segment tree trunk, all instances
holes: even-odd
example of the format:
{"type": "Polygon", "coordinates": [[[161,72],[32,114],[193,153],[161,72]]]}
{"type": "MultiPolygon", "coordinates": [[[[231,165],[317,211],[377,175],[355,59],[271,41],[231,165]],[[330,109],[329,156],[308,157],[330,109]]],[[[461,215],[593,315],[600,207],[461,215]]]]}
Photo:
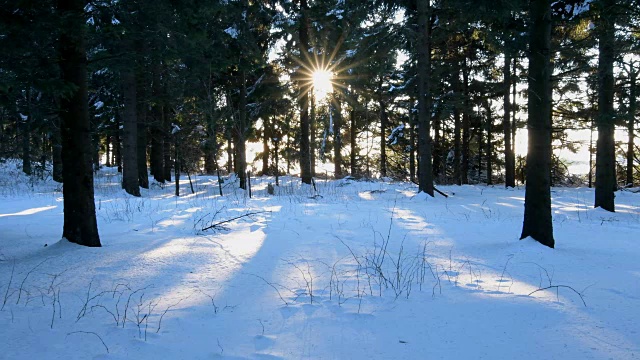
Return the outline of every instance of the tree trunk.
{"type": "Polygon", "coordinates": [[[263,120],[263,143],[262,166],[262,174],[266,176],[269,172],[269,154],[270,150],[268,141],[270,137],[269,122],[269,117],[265,116],[263,120]]]}
{"type": "Polygon", "coordinates": [[[478,140],[478,159],[477,174],[477,178],[476,180],[479,184],[482,180],[481,172],[483,171],[483,163],[482,165],[483,157],[483,153],[485,149],[484,140],[484,125],[482,120],[480,116],[479,124],[477,128],[478,140]]]}
{"type": "Polygon", "coordinates": [[[551,29],[551,11],[550,0],[539,0],[530,2],[530,16],[531,20],[528,86],[528,145],[526,177],[525,206],[523,226],[521,238],[531,237],[541,243],[552,248],[554,244],[551,208],[550,177],[551,165],[551,102],[550,57],[551,29]]]}
{"type": "MultiPolygon", "coordinates": [[[[309,114],[309,92],[305,85],[300,84],[300,124],[301,128],[300,149],[300,154],[301,182],[307,184],[311,184],[312,180],[309,136],[310,131],[309,114]]],[[[300,4],[301,18],[299,30],[299,47],[300,57],[305,60],[308,55],[309,33],[310,24],[308,14],[308,5],[307,0],[300,0],[300,4]]]]}
{"type": "Polygon", "coordinates": [[[233,155],[234,152],[232,144],[232,139],[231,130],[227,130],[227,171],[230,175],[234,170],[233,166],[234,162],[233,155]]]}
{"type": "Polygon", "coordinates": [[[433,155],[433,171],[435,179],[440,179],[443,174],[442,169],[442,157],[441,138],[441,128],[442,122],[439,116],[439,113],[435,113],[436,116],[433,120],[434,135],[434,139],[432,147],[433,155]]]}
{"type": "Polygon", "coordinates": [[[137,150],[138,172],[138,176],[139,186],[146,189],[149,189],[149,183],[147,165],[147,100],[146,83],[144,74],[139,74],[137,93],[138,102],[137,127],[137,150]]]}
{"type": "Polygon", "coordinates": [[[380,91],[379,101],[380,133],[380,173],[382,177],[387,177],[387,167],[386,144],[386,137],[387,119],[386,106],[382,98],[382,90],[380,85],[379,91],[380,91]]]}
{"type": "MultiPolygon", "coordinates": [[[[25,119],[20,118],[20,123],[20,127],[22,131],[22,171],[27,175],[32,175],[31,152],[31,134],[30,123],[32,120],[30,113],[25,119]]],[[[20,117],[23,115],[19,114],[20,117]]]]}
{"type": "Polygon", "coordinates": [[[164,183],[166,179],[164,175],[164,139],[163,128],[165,113],[161,99],[162,95],[161,76],[161,72],[160,65],[155,65],[153,69],[152,80],[152,96],[154,100],[151,110],[151,123],[146,124],[150,131],[151,138],[150,161],[150,169],[155,181],[159,183],[164,183]]]}
{"type": "Polygon", "coordinates": [[[180,167],[181,165],[179,155],[179,150],[178,135],[177,133],[173,135],[174,137],[174,155],[175,163],[174,167],[175,173],[175,196],[180,196],[180,167]]]}
{"type": "Polygon", "coordinates": [[[135,72],[128,66],[123,69],[121,73],[123,85],[123,98],[124,102],[123,117],[124,126],[123,131],[123,178],[122,187],[128,193],[135,196],[140,196],[137,163],[137,115],[136,107],[137,103],[136,94],[136,85],[135,72]]]}
{"type": "Polygon", "coordinates": [[[627,154],[626,182],[627,186],[634,187],[634,161],[635,153],[634,149],[635,141],[635,130],[636,102],[636,77],[637,75],[632,64],[630,70],[630,93],[629,118],[627,126],[628,135],[627,154]]]}
{"type": "Polygon", "coordinates": [[[311,95],[310,105],[311,103],[310,110],[310,118],[309,123],[310,121],[309,129],[310,127],[310,138],[309,145],[311,173],[311,176],[314,177],[316,176],[316,122],[316,109],[315,96],[312,90],[311,95]]]}
{"type": "Polygon", "coordinates": [[[101,246],[97,225],[95,210],[91,149],[90,126],[88,108],[87,64],[86,60],[84,31],[85,25],[84,10],[85,0],[58,0],[57,8],[61,21],[61,26],[59,36],[59,53],[61,78],[67,84],[72,84],[75,89],[73,94],[60,100],[60,110],[62,145],[63,173],[63,192],[64,214],[63,237],[71,242],[86,246],[97,247],[101,246]]]}
{"type": "Polygon", "coordinates": [[[504,74],[503,87],[504,94],[503,95],[504,108],[503,121],[504,147],[505,167],[505,187],[515,187],[515,169],[514,154],[512,150],[511,125],[511,104],[510,100],[511,78],[511,54],[509,50],[505,50],[505,58],[503,70],[504,74]]]}
{"type": "Polygon", "coordinates": [[[409,107],[408,111],[409,117],[409,133],[410,131],[409,140],[410,144],[409,149],[409,165],[410,181],[415,183],[416,179],[416,165],[415,148],[416,150],[415,141],[415,125],[414,106],[415,102],[413,98],[409,98],[409,107]]]}
{"type": "Polygon", "coordinates": [[[432,164],[432,154],[430,136],[430,119],[431,115],[430,94],[431,41],[431,27],[430,23],[431,9],[430,0],[417,0],[418,22],[418,58],[417,62],[418,74],[418,103],[419,143],[418,147],[419,155],[419,175],[418,173],[419,190],[424,192],[433,197],[434,191],[432,164]]]}
{"type": "Polygon", "coordinates": [[[246,190],[247,189],[246,176],[246,152],[245,127],[247,123],[247,100],[246,77],[244,70],[241,76],[239,107],[238,119],[235,128],[235,132],[236,166],[235,171],[240,182],[239,187],[246,190]]]}
{"type": "MultiPolygon", "coordinates": [[[[462,130],[461,115],[459,101],[457,101],[453,108],[454,126],[454,147],[453,170],[453,175],[455,184],[462,185],[461,154],[461,142],[462,130]]],[[[461,93],[460,78],[460,68],[458,63],[452,78],[452,88],[457,100],[459,98],[461,93]]]]}
{"type": "Polygon", "coordinates": [[[598,135],[596,149],[596,167],[595,200],[594,206],[612,212],[616,211],[614,201],[616,186],[614,119],[615,115],[613,103],[614,97],[614,75],[613,68],[615,57],[615,0],[599,0],[600,20],[596,26],[599,38],[598,83],[598,106],[597,123],[598,135]]]}
{"type": "Polygon", "coordinates": [[[341,152],[342,146],[342,139],[341,135],[342,119],[341,103],[334,92],[333,99],[333,120],[334,150],[334,178],[337,179],[342,178],[342,156],[341,152]]]}
{"type": "Polygon", "coordinates": [[[588,183],[588,187],[591,188],[593,187],[593,152],[594,154],[593,144],[594,120],[591,120],[590,128],[590,132],[589,153],[589,162],[588,183]]]}
{"type": "Polygon", "coordinates": [[[350,112],[350,173],[353,177],[357,176],[357,168],[356,164],[357,158],[357,152],[356,115],[356,111],[352,108],[350,112]]]}
{"type": "Polygon", "coordinates": [[[471,137],[470,128],[470,115],[469,92],[469,72],[466,57],[463,62],[463,67],[462,71],[463,79],[463,104],[462,127],[462,156],[461,173],[460,175],[462,184],[468,184],[470,157],[470,141],[471,137]]]}
{"type": "Polygon", "coordinates": [[[115,115],[116,123],[115,135],[114,150],[114,155],[115,163],[117,166],[118,173],[122,173],[122,143],[120,125],[121,127],[121,117],[118,111],[115,115]]]}
{"type": "Polygon", "coordinates": [[[111,167],[112,161],[111,141],[111,136],[107,134],[105,137],[105,166],[107,167],[111,167]]]}
{"type": "Polygon", "coordinates": [[[165,103],[164,108],[165,108],[164,117],[163,133],[164,137],[163,156],[163,169],[164,174],[163,176],[165,181],[171,181],[172,160],[171,157],[171,144],[173,143],[172,134],[172,116],[170,116],[171,112],[170,113],[169,108],[165,103]]]}
{"type": "Polygon", "coordinates": [[[59,183],[63,182],[62,148],[61,129],[61,122],[60,117],[56,117],[54,121],[54,127],[52,133],[52,166],[53,164],[52,176],[53,180],[59,183]]]}
{"type": "Polygon", "coordinates": [[[487,185],[493,185],[492,178],[493,174],[492,173],[492,155],[493,151],[492,138],[492,124],[493,126],[492,110],[489,102],[486,99],[485,105],[487,120],[487,132],[486,161],[486,170],[487,176],[486,174],[487,185]]]}

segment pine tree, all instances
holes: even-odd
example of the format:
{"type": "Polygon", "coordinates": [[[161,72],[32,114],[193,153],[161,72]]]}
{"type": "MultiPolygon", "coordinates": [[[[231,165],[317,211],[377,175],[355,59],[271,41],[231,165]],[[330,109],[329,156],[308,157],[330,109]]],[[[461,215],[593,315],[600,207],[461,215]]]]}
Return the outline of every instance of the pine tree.
{"type": "Polygon", "coordinates": [[[547,246],[554,248],[553,229],[551,211],[550,174],[551,172],[551,77],[550,53],[552,24],[551,19],[551,5],[549,0],[530,2],[530,9],[528,93],[528,144],[524,219],[521,239],[530,237],[547,246]]]}
{"type": "Polygon", "coordinates": [[[72,84],[74,89],[60,100],[60,112],[62,135],[63,181],[64,211],[63,237],[71,242],[86,246],[97,247],[101,246],[97,225],[94,198],[94,189],[91,153],[90,126],[88,112],[87,70],[85,50],[85,22],[84,9],[86,4],[84,0],[58,0],[57,9],[60,22],[59,53],[61,78],[65,83],[72,84]]]}

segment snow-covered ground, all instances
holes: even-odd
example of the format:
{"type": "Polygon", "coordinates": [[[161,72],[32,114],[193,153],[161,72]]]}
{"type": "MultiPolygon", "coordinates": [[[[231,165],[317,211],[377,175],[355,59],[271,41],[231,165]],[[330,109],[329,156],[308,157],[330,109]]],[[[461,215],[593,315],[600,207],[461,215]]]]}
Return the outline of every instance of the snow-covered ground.
{"type": "Polygon", "coordinates": [[[173,197],[174,184],[142,191],[142,198],[127,197],[119,187],[120,178],[112,168],[101,171],[96,179],[96,205],[103,248],[85,248],[62,241],[62,194],[54,182],[29,182],[11,162],[0,166],[0,359],[208,359],[213,358],[246,359],[631,359],[640,357],[640,194],[617,192],[615,214],[592,208],[593,192],[589,189],[553,189],[556,250],[548,249],[530,240],[518,240],[522,224],[524,189],[479,186],[441,187],[450,197],[426,198],[413,184],[346,180],[317,182],[317,193],[294,178],[284,178],[273,197],[265,189],[274,178],[252,178],[253,198],[227,181],[221,198],[214,177],[193,177],[195,195],[183,178],[180,198],[173,197]],[[239,218],[206,231],[201,229],[235,217],[239,218]]]}

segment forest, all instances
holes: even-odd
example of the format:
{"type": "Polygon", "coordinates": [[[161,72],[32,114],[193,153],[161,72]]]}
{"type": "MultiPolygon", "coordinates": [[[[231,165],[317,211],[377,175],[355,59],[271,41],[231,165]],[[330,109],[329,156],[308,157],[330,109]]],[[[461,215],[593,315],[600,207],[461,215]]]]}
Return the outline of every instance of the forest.
{"type": "Polygon", "coordinates": [[[8,358],[129,358],[363,358],[632,358],[640,353],[637,301],[640,248],[632,240],[640,237],[640,150],[639,146],[640,0],[0,0],[0,340],[8,358]],[[555,337],[548,351],[517,352],[543,340],[548,328],[555,337]],[[606,312],[615,301],[620,308],[606,312]],[[521,325],[508,322],[521,316],[521,325]]]}

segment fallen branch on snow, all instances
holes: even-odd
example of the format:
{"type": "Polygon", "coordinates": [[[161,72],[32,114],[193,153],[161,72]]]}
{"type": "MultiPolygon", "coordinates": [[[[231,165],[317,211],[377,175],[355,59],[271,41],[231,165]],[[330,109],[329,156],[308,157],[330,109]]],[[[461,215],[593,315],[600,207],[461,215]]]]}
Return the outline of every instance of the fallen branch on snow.
{"type": "Polygon", "coordinates": [[[559,298],[559,293],[558,295],[559,288],[566,288],[571,290],[579,296],[585,307],[587,306],[582,293],[576,290],[570,286],[564,285],[552,285],[554,286],[550,286],[538,289],[528,294],[530,296],[535,293],[541,291],[550,289],[555,288],[557,293],[557,297],[559,298]]]}
{"type": "Polygon", "coordinates": [[[243,215],[242,215],[226,220],[213,224],[202,229],[203,232],[207,230],[213,229],[224,230],[227,228],[221,225],[227,223],[246,217],[263,213],[269,213],[272,211],[258,211],[256,212],[247,213],[243,215]]]}

